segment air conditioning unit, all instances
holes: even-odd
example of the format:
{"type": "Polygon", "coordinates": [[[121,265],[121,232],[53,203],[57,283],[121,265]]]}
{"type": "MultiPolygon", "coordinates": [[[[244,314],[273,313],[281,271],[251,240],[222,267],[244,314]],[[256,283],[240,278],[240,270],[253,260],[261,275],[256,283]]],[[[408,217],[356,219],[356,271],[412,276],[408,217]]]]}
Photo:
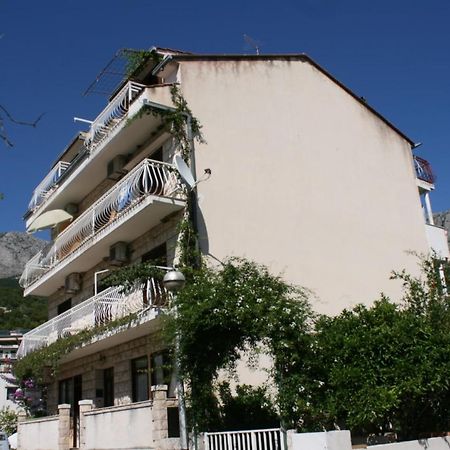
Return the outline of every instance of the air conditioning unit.
{"type": "Polygon", "coordinates": [[[114,180],[118,179],[126,173],[127,172],[123,169],[127,161],[127,159],[125,155],[118,155],[108,162],[107,167],[107,178],[114,180]]]}
{"type": "Polygon", "coordinates": [[[74,294],[80,291],[81,287],[81,274],[79,273],[71,273],[66,277],[65,282],[65,293],[70,294],[74,294]]]}
{"type": "Polygon", "coordinates": [[[128,244],[125,242],[118,242],[113,245],[110,248],[109,261],[111,265],[122,265],[122,264],[127,262],[128,260],[128,244]]]}

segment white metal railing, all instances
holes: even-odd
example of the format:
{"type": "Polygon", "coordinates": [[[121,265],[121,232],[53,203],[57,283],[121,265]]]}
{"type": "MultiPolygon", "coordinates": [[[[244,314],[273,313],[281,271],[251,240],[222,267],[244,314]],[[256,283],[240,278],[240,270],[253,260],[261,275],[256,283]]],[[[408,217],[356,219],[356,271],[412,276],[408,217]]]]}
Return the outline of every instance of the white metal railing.
{"type": "Polygon", "coordinates": [[[37,186],[33,192],[33,194],[28,206],[28,210],[33,211],[37,209],[49,195],[57,186],[58,182],[62,175],[67,169],[71,164],[67,162],[59,161],[51,170],[38,186],[37,186]]]}
{"type": "Polygon", "coordinates": [[[92,153],[96,148],[127,115],[130,106],[133,101],[142,91],[145,87],[145,85],[129,81],[124,87],[123,87],[107,106],[92,123],[85,139],[85,145],[92,153]]]}
{"type": "Polygon", "coordinates": [[[122,292],[123,286],[111,287],[86,300],[54,318],[23,335],[22,341],[17,353],[17,357],[22,357],[29,353],[54,342],[59,338],[71,335],[85,329],[103,325],[111,321],[136,312],[163,307],[167,301],[167,293],[160,281],[152,278],[148,280],[146,284],[138,284],[129,292],[122,292]]]}
{"type": "Polygon", "coordinates": [[[100,198],[88,209],[68,226],[55,240],[48,250],[39,252],[26,265],[20,280],[21,286],[26,288],[39,279],[47,272],[62,262],[66,257],[85,244],[93,240],[98,234],[119,221],[126,220],[130,212],[144,200],[149,195],[181,198],[182,192],[177,171],[171,164],[145,159],[112,188],[100,198]]]}
{"type": "Polygon", "coordinates": [[[282,430],[278,428],[273,429],[251,430],[240,431],[222,432],[204,433],[205,450],[287,450],[285,444],[284,435],[282,430]]]}

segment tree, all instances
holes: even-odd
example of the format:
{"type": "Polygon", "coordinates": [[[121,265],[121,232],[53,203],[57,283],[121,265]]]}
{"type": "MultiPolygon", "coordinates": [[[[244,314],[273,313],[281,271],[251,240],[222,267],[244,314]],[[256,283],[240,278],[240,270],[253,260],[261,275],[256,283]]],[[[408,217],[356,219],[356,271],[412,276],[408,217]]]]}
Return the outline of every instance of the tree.
{"type": "Polygon", "coordinates": [[[16,412],[12,410],[8,407],[5,407],[0,410],[0,430],[4,431],[9,437],[11,435],[17,431],[17,424],[18,416],[16,412]]]}
{"type": "MultiPolygon", "coordinates": [[[[244,259],[231,259],[218,268],[209,268],[204,265],[197,269],[182,268],[187,278],[186,287],[178,293],[175,302],[177,314],[168,315],[166,328],[168,342],[174,342],[175,336],[179,335],[179,350],[180,374],[188,386],[191,426],[202,431],[218,428],[217,403],[217,379],[220,368],[232,369],[242,353],[264,348],[274,358],[274,384],[279,383],[284,378],[279,374],[280,362],[288,357],[292,342],[298,343],[308,334],[311,321],[311,311],[305,291],[284,281],[281,277],[272,275],[265,267],[244,259]]],[[[248,399],[251,397],[247,391],[241,390],[240,394],[248,399]]],[[[282,418],[287,415],[282,406],[278,412],[282,418]]],[[[231,399],[226,394],[224,398],[231,399]]]]}
{"type": "MultiPolygon", "coordinates": [[[[395,273],[394,277],[403,281],[404,295],[402,303],[396,305],[384,296],[371,307],[360,305],[333,318],[323,317],[318,319],[310,344],[306,360],[302,361],[303,373],[299,373],[295,364],[290,365],[291,381],[303,391],[296,397],[300,416],[293,415],[290,419],[298,421],[297,426],[304,430],[330,429],[337,425],[350,429],[355,433],[367,434],[395,430],[401,439],[410,439],[433,432],[447,431],[450,426],[450,298],[444,294],[432,261],[423,261],[423,279],[412,277],[404,272],[395,273]]],[[[293,385],[289,392],[293,395],[293,385]]]]}

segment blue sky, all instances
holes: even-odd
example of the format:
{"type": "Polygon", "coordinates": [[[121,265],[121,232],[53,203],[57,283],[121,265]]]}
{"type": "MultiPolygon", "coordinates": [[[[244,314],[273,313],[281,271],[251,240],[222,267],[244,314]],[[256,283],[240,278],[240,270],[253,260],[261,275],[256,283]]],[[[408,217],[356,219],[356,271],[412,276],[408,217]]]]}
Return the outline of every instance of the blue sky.
{"type": "Polygon", "coordinates": [[[446,0],[345,0],[239,1],[231,0],[220,2],[199,0],[162,2],[143,0],[40,1],[0,0],[0,103],[19,119],[32,120],[45,111],[44,116],[36,129],[8,125],[8,133],[16,146],[11,150],[0,144],[0,190],[6,197],[0,204],[0,231],[23,230],[22,217],[34,188],[46,174],[55,159],[82,126],[72,121],[74,116],[93,119],[104,106],[105,98],[94,95],[83,97],[82,93],[120,47],[146,48],[156,45],[204,53],[248,53],[252,50],[242,37],[244,33],[259,41],[262,53],[305,52],[384,115],[413,140],[423,142],[417,154],[430,161],[438,178],[431,202],[435,211],[450,209],[450,2],[446,0]]]}

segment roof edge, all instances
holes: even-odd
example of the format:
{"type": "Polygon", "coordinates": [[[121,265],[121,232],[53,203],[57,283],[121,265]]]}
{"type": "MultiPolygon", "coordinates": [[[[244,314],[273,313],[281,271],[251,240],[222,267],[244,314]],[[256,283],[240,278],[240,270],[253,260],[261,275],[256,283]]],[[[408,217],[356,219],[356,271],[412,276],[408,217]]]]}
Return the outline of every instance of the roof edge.
{"type": "Polygon", "coordinates": [[[305,53],[290,53],[286,54],[262,54],[258,55],[242,54],[173,54],[173,60],[182,61],[209,60],[250,60],[255,61],[274,60],[298,60],[307,62],[313,66],[341,88],[345,91],[382,121],[405,140],[409,143],[411,147],[415,147],[415,142],[385,117],[348,87],[340,81],[305,53]]]}

